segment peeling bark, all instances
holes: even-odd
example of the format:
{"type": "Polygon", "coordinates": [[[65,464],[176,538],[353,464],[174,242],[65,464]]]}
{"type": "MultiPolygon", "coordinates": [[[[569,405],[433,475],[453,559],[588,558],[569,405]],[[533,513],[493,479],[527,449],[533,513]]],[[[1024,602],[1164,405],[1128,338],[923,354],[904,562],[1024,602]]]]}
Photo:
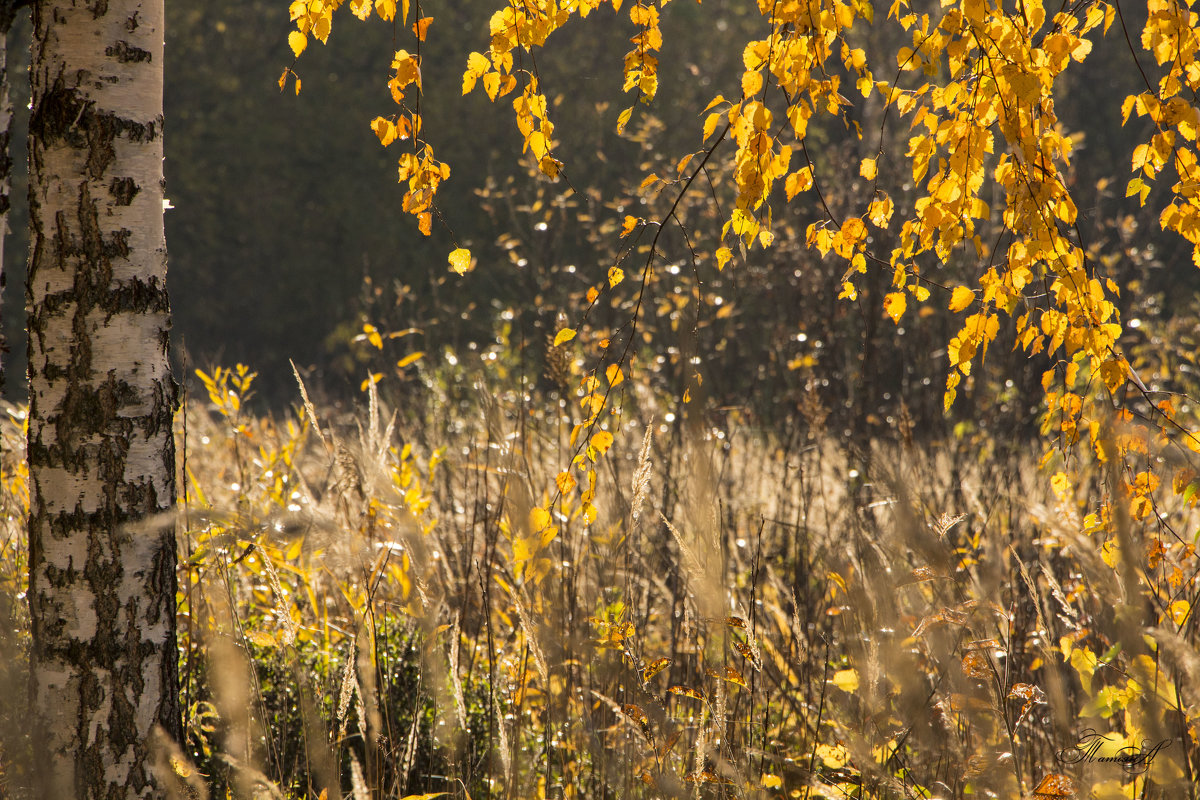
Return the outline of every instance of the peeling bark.
{"type": "Polygon", "coordinates": [[[180,737],[175,619],[174,456],[172,422],[176,393],[166,350],[170,324],[163,225],[162,116],[163,0],[45,0],[34,5],[34,44],[29,142],[31,251],[26,289],[29,340],[30,414],[28,453],[31,479],[29,600],[33,627],[33,719],[40,796],[48,798],[125,798],[162,796],[151,780],[153,731],[160,726],[177,741],[180,737]]]}

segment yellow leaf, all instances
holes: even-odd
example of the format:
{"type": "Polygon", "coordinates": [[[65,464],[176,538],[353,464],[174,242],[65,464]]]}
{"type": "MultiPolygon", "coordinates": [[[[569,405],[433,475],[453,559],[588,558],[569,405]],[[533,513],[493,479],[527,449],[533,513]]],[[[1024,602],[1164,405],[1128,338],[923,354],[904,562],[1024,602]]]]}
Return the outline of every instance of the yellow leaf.
{"type": "Polygon", "coordinates": [[[386,21],[390,21],[395,17],[396,9],[396,4],[395,0],[376,0],[375,5],[377,12],[382,19],[386,21]]]}
{"type": "Polygon", "coordinates": [[[577,482],[569,472],[563,471],[558,474],[556,478],[556,484],[560,492],[565,495],[569,494],[576,486],[577,482]]]}
{"type": "Polygon", "coordinates": [[[299,31],[292,31],[288,37],[288,42],[295,56],[299,56],[305,49],[307,45],[307,36],[299,31]]]}
{"type": "Polygon", "coordinates": [[[816,755],[820,757],[825,766],[831,769],[839,769],[849,762],[849,755],[845,746],[840,744],[835,745],[819,744],[815,748],[816,755]]]}
{"type": "Polygon", "coordinates": [[[417,351],[406,356],[397,362],[397,367],[401,369],[415,362],[424,356],[424,351],[417,351]]]}
{"type": "Polygon", "coordinates": [[[531,510],[529,517],[530,529],[537,534],[551,526],[551,515],[547,510],[541,507],[536,507],[531,510]]]}
{"type": "Polygon", "coordinates": [[[433,17],[421,17],[412,25],[412,29],[418,40],[424,42],[426,39],[427,30],[430,24],[433,20],[433,17]]]}
{"type": "Polygon", "coordinates": [[[619,136],[623,133],[625,128],[628,123],[632,113],[632,107],[629,107],[621,112],[619,116],[616,131],[619,136]]]}
{"type": "Polygon", "coordinates": [[[623,281],[624,277],[624,272],[619,266],[612,266],[608,272],[608,281],[610,288],[613,288],[623,281]]]}
{"type": "Polygon", "coordinates": [[[397,131],[396,126],[389,120],[383,117],[377,117],[372,121],[371,126],[383,146],[388,146],[396,139],[397,131]]]}
{"type": "Polygon", "coordinates": [[[1191,612],[1191,604],[1186,600],[1181,599],[1173,602],[1168,609],[1168,613],[1175,624],[1181,626],[1186,622],[1191,612]]]}
{"type": "Polygon", "coordinates": [[[589,287],[587,294],[587,300],[589,304],[594,303],[598,297],[599,293],[595,287],[589,287]]]}
{"type": "Polygon", "coordinates": [[[877,175],[876,159],[872,158],[863,159],[860,166],[860,175],[868,180],[874,180],[877,175]]]}
{"type": "Polygon", "coordinates": [[[782,785],[782,780],[779,776],[768,774],[763,774],[760,779],[761,786],[768,788],[780,788],[782,785]]]}
{"type": "Polygon", "coordinates": [[[1051,484],[1052,490],[1057,498],[1061,501],[1065,501],[1068,497],[1071,491],[1071,486],[1070,481],[1067,475],[1059,470],[1051,479],[1051,484]]]}
{"type": "Polygon", "coordinates": [[[613,442],[613,435],[606,431],[597,431],[592,437],[590,441],[591,447],[595,448],[597,452],[602,455],[607,452],[613,442]]]}
{"type": "Polygon", "coordinates": [[[473,52],[468,57],[467,69],[463,77],[463,95],[469,93],[474,87],[477,79],[485,75],[490,70],[490,63],[486,56],[481,53],[473,52]]]}
{"type": "Polygon", "coordinates": [[[859,675],[855,669],[843,669],[836,672],[831,680],[834,685],[840,689],[848,693],[854,693],[859,687],[859,675]]]}
{"type": "Polygon", "coordinates": [[[626,236],[637,226],[640,221],[637,217],[628,215],[624,218],[621,236],[626,236]]]}
{"type": "Polygon", "coordinates": [[[469,271],[473,265],[470,251],[465,248],[457,248],[449,254],[448,258],[451,269],[460,275],[462,275],[469,271]]]}
{"type": "Polygon", "coordinates": [[[731,258],[732,253],[729,247],[721,247],[716,251],[717,265],[718,270],[721,271],[731,258]]]}
{"type": "Polygon", "coordinates": [[[261,647],[275,647],[279,644],[275,636],[268,632],[260,630],[250,630],[245,633],[246,639],[255,645],[261,647]]]}
{"type": "Polygon", "coordinates": [[[960,286],[953,290],[952,297],[949,306],[949,310],[956,313],[965,309],[972,303],[975,297],[974,292],[970,289],[964,286],[960,286]]]}
{"type": "Polygon", "coordinates": [[[489,72],[482,76],[485,91],[490,100],[494,101],[497,98],[500,86],[500,74],[496,72],[489,72]]]}
{"type": "Polygon", "coordinates": [[[611,387],[614,387],[620,384],[624,379],[623,373],[618,364],[611,364],[606,369],[606,377],[611,387]]]}
{"type": "Polygon", "coordinates": [[[360,386],[360,391],[366,391],[368,387],[378,382],[382,379],[383,375],[382,373],[374,373],[369,375],[367,379],[362,382],[360,386]]]}
{"type": "Polygon", "coordinates": [[[898,324],[906,309],[906,295],[902,292],[894,292],[888,294],[884,300],[884,309],[888,316],[893,319],[894,323],[898,324]]]}
{"type": "Polygon", "coordinates": [[[576,335],[576,330],[569,328],[564,328],[557,333],[553,342],[553,346],[557,347],[574,339],[576,335]]]}

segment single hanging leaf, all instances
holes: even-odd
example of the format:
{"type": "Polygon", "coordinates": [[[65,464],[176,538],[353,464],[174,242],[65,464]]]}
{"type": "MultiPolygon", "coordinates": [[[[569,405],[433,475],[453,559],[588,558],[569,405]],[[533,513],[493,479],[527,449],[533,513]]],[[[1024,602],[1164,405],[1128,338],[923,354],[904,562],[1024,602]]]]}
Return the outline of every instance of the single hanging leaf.
{"type": "Polygon", "coordinates": [[[576,330],[569,328],[564,328],[557,333],[553,342],[553,346],[557,347],[570,341],[576,337],[576,330]]]}
{"type": "Polygon", "coordinates": [[[632,113],[632,106],[622,111],[619,116],[616,131],[619,136],[623,133],[625,128],[628,123],[632,113]]]}
{"type": "Polygon", "coordinates": [[[473,265],[470,251],[465,248],[457,248],[449,254],[448,258],[451,269],[459,275],[463,275],[472,269],[473,265]]]}
{"type": "Polygon", "coordinates": [[[906,296],[901,292],[894,292],[887,295],[884,300],[884,310],[894,323],[898,324],[906,309],[906,296]]]}
{"type": "Polygon", "coordinates": [[[732,257],[731,249],[727,247],[721,247],[716,252],[717,265],[718,271],[722,271],[732,257]]]}
{"type": "Polygon", "coordinates": [[[288,42],[295,56],[299,56],[305,49],[307,45],[307,36],[299,31],[292,31],[289,35],[288,42]]]}
{"type": "Polygon", "coordinates": [[[614,387],[618,385],[624,380],[624,376],[618,364],[610,364],[606,369],[606,377],[611,387],[614,387]]]}

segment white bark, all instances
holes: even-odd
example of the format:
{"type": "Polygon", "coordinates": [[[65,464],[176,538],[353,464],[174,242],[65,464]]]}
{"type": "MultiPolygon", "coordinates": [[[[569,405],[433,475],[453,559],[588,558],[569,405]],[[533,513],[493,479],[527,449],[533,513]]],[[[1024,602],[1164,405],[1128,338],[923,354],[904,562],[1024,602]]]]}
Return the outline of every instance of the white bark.
{"type": "Polygon", "coordinates": [[[174,536],[168,512],[174,501],[174,454],[171,424],[175,392],[167,355],[166,254],[163,227],[162,114],[163,0],[52,0],[35,4],[30,135],[31,253],[27,287],[30,370],[31,569],[29,594],[34,633],[35,732],[43,797],[158,797],[149,775],[152,732],[157,725],[179,736],[175,629],[174,536]]]}

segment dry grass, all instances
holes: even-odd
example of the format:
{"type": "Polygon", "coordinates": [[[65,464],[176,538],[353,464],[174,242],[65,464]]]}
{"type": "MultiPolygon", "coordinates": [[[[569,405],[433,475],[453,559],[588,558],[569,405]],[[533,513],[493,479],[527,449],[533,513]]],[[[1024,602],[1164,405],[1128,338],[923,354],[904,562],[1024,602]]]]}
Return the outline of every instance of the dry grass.
{"type": "MultiPolygon", "coordinates": [[[[221,371],[209,377],[207,404],[193,398],[179,424],[182,460],[180,635],[188,740],[164,758],[182,796],[398,798],[440,793],[455,797],[761,797],[766,798],[1193,797],[1197,747],[1196,565],[1192,543],[1174,532],[1196,530],[1195,514],[1163,505],[1149,522],[1089,519],[1108,485],[1100,473],[1054,491],[1033,456],[999,457],[986,439],[883,443],[855,453],[825,434],[819,403],[807,402],[807,426],[777,437],[727,421],[718,427],[668,415],[645,398],[627,407],[614,448],[600,463],[596,522],[585,526],[570,496],[556,503],[556,537],[517,557],[531,508],[549,503],[555,475],[570,459],[568,419],[486,385],[454,398],[446,388],[419,418],[395,416],[372,391],[360,417],[328,419],[307,398],[282,421],[244,415],[251,374],[221,371]],[[1127,745],[1143,753],[1165,740],[1143,771],[1096,759],[1127,745]],[[1073,747],[1091,730],[1108,734],[1106,749],[1085,758],[1073,747]]],[[[11,420],[5,429],[5,526],[0,538],[0,606],[10,655],[28,638],[18,596],[23,566],[18,438],[11,420]]],[[[0,796],[19,793],[20,741],[5,740],[0,755],[9,775],[0,796]]],[[[23,662],[12,656],[2,662],[10,681],[23,662]]]]}

